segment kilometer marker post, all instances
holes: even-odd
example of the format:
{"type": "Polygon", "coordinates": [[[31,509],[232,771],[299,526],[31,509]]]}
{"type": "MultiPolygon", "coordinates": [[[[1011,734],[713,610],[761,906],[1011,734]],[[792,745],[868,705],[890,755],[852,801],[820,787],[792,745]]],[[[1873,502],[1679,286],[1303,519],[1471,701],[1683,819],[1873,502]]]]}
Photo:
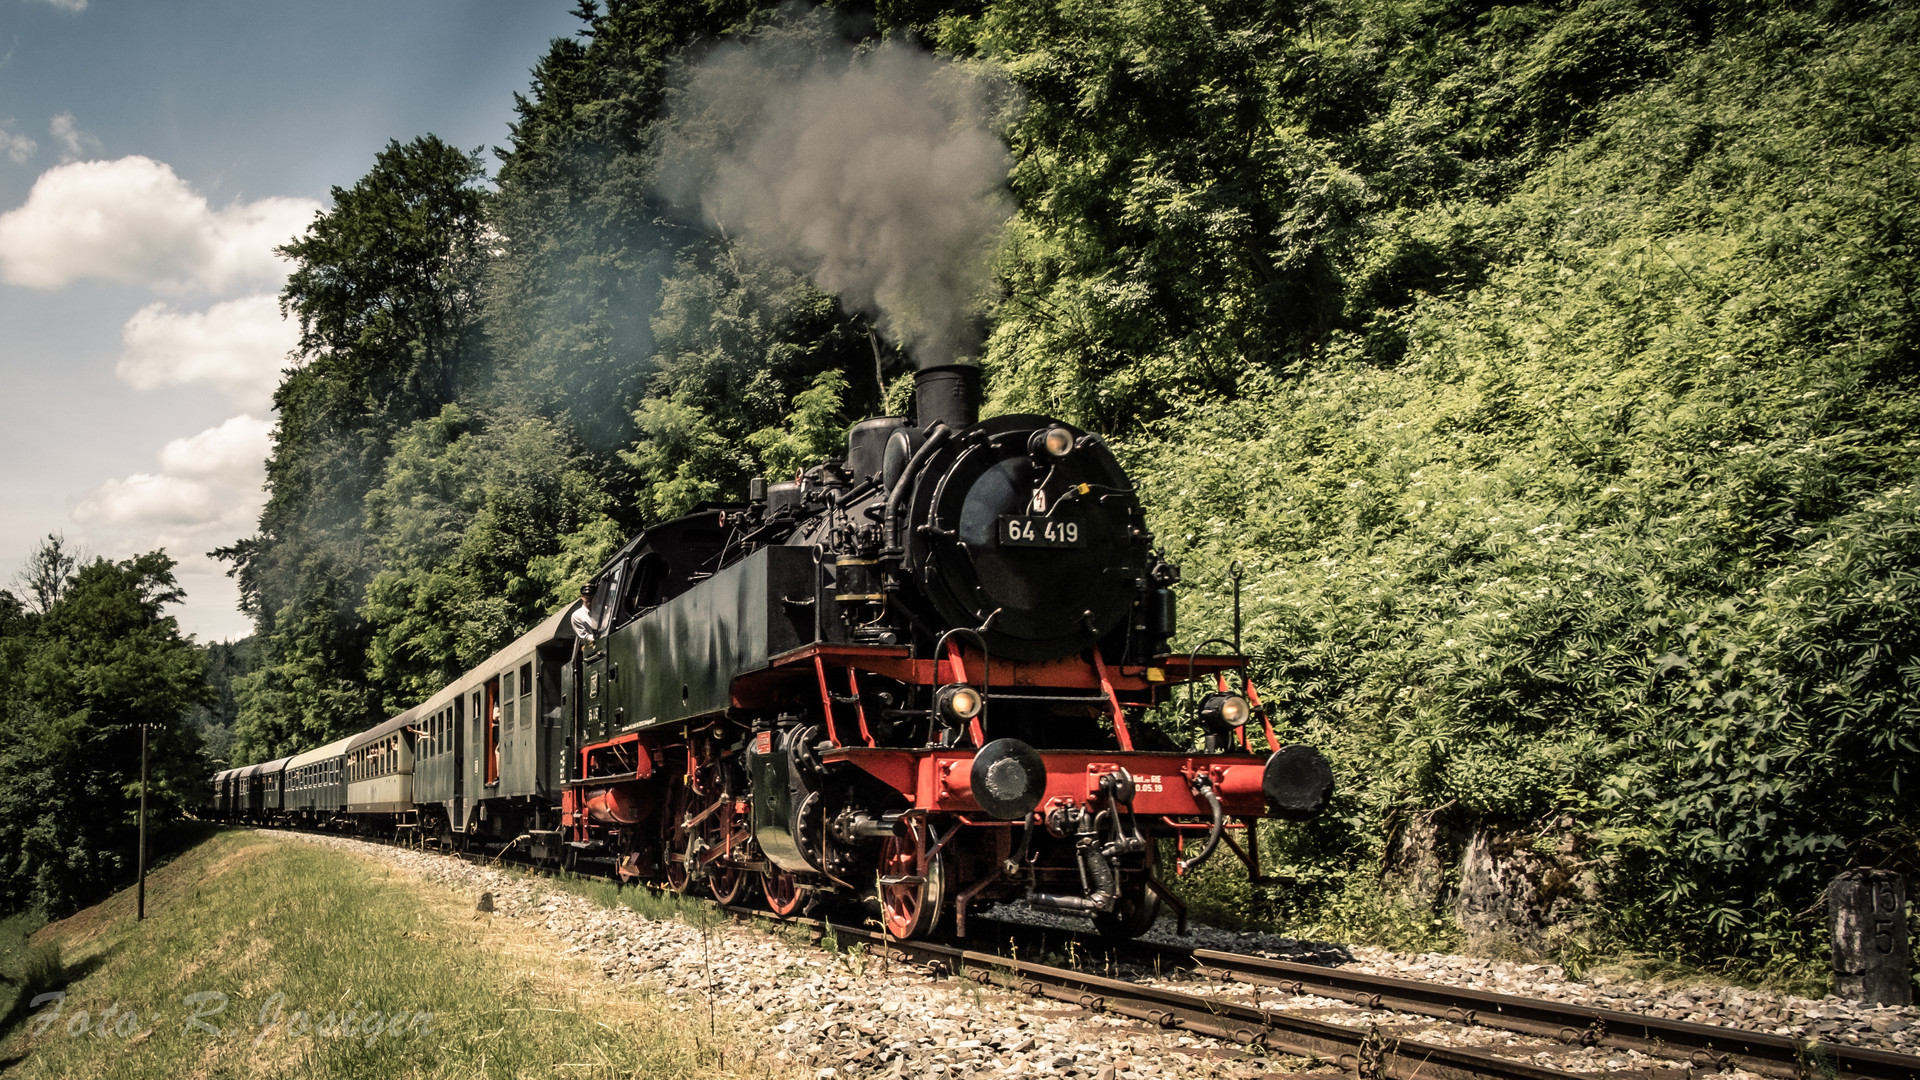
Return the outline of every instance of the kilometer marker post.
{"type": "Polygon", "coordinates": [[[146,830],[148,779],[148,725],[143,722],[141,726],[141,776],[137,864],[138,872],[136,921],[144,921],[144,902],[147,844],[146,830]]]}

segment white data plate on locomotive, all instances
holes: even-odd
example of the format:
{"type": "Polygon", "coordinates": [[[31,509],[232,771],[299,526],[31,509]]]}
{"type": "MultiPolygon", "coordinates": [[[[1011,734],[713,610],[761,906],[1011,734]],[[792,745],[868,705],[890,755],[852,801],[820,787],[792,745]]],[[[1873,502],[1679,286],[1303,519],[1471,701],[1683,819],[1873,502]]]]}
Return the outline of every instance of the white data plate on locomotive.
{"type": "Polygon", "coordinates": [[[1086,545],[1082,528],[1078,522],[1041,516],[1004,515],[999,518],[998,539],[1003,546],[1018,546],[1060,548],[1080,548],[1086,545]]]}

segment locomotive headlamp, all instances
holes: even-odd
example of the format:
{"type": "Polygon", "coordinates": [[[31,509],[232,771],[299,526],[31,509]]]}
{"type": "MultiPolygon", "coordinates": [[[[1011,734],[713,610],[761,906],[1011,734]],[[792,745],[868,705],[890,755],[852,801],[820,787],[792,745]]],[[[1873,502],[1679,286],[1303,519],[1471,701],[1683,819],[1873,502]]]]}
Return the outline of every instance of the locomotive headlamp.
{"type": "Polygon", "coordinates": [[[1071,431],[1064,427],[1056,425],[1034,434],[1030,440],[1029,451],[1037,456],[1044,455],[1057,460],[1066,457],[1075,448],[1075,439],[1071,431]]]}
{"type": "Polygon", "coordinates": [[[961,722],[970,720],[979,715],[982,705],[982,699],[979,691],[965,684],[949,684],[936,691],[935,705],[939,714],[950,721],[961,722]]]}
{"type": "Polygon", "coordinates": [[[1250,717],[1250,708],[1246,699],[1240,695],[1216,692],[1207,696],[1202,702],[1199,712],[1200,723],[1209,731],[1219,734],[1228,734],[1244,725],[1250,717]]]}

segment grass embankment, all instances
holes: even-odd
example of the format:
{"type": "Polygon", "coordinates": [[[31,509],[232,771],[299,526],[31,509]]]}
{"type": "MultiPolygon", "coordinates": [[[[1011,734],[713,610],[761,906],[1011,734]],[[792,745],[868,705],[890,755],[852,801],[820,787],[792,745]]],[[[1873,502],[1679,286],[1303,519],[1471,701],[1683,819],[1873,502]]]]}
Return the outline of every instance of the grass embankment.
{"type": "Polygon", "coordinates": [[[515,921],[474,912],[473,899],[418,880],[374,859],[278,837],[229,832],[215,837],[149,878],[146,922],[135,922],[132,890],[38,931],[33,940],[39,962],[68,997],[15,1015],[0,1047],[0,1065],[13,1077],[438,1077],[767,1075],[779,1066],[755,1058],[739,1033],[672,1011],[658,994],[610,985],[579,956],[562,956],[551,938],[515,921]]]}

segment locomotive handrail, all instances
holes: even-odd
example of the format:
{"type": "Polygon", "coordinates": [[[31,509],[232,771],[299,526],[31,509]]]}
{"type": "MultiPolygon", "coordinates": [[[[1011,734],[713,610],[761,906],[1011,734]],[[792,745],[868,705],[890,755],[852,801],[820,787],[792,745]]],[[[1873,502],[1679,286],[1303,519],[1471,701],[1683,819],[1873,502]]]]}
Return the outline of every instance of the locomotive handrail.
{"type": "Polygon", "coordinates": [[[889,554],[899,555],[904,549],[900,540],[898,520],[901,502],[905,499],[911,480],[928,458],[950,437],[951,429],[943,422],[936,422],[929,428],[926,440],[909,458],[888,498],[886,506],[886,528],[889,554]]]}
{"type": "MultiPolygon", "coordinates": [[[[983,662],[982,682],[980,688],[980,707],[972,733],[977,746],[985,746],[984,734],[991,694],[991,655],[979,630],[967,627],[953,627],[944,632],[937,641],[933,650],[936,672],[942,651],[951,648],[951,640],[954,636],[963,634],[971,637],[974,644],[980,648],[983,662]]],[[[954,648],[953,664],[962,681],[966,681],[963,659],[958,650],[954,648]]]]}
{"type": "MultiPolygon", "coordinates": [[[[1194,695],[1193,685],[1195,677],[1197,660],[1200,650],[1210,645],[1217,644],[1233,649],[1233,655],[1241,661],[1238,665],[1233,665],[1241,668],[1244,683],[1246,658],[1233,643],[1223,638],[1206,639],[1188,651],[1187,660],[1187,678],[1186,683],[1188,706],[1192,707],[1194,695]]],[[[1216,674],[1223,673],[1225,669],[1216,669],[1216,674]]]]}
{"type": "Polygon", "coordinates": [[[1233,655],[1241,661],[1237,666],[1244,668],[1246,658],[1233,643],[1225,639],[1216,637],[1204,640],[1187,652],[1187,683],[1189,704],[1192,704],[1192,684],[1197,668],[1197,662],[1200,651],[1209,645],[1218,644],[1234,650],[1233,655]]]}

